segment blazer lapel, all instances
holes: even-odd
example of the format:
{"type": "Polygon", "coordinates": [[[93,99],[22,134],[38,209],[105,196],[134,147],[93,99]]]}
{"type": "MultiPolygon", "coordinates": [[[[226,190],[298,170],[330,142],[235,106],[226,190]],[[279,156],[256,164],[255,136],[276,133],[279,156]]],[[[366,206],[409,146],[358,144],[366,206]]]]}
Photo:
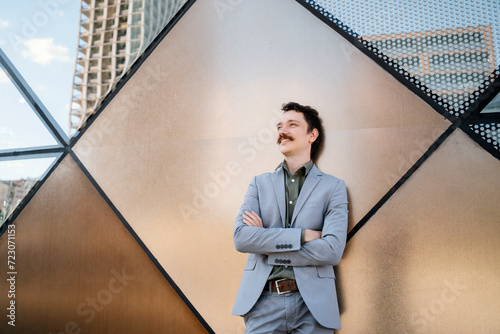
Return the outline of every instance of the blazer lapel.
{"type": "Polygon", "coordinates": [[[285,196],[285,192],[284,177],[283,166],[276,171],[272,175],[273,186],[277,201],[279,210],[281,216],[283,228],[285,226],[286,211],[285,204],[286,199],[285,196]]]}
{"type": "Polygon", "coordinates": [[[291,227],[293,227],[297,216],[300,211],[310,195],[321,179],[322,173],[314,164],[305,180],[301,190],[296,204],[293,213],[291,227]]]}

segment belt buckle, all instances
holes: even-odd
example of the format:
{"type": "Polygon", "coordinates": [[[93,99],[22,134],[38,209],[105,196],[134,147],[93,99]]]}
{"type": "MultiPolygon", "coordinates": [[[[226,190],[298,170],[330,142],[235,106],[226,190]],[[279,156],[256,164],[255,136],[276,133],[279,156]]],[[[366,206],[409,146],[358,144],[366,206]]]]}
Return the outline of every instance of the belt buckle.
{"type": "Polygon", "coordinates": [[[287,280],[286,278],[282,278],[282,279],[277,280],[274,282],[277,290],[277,292],[279,295],[284,294],[291,292],[291,290],[285,291],[281,291],[279,287],[279,282],[287,280]]]}

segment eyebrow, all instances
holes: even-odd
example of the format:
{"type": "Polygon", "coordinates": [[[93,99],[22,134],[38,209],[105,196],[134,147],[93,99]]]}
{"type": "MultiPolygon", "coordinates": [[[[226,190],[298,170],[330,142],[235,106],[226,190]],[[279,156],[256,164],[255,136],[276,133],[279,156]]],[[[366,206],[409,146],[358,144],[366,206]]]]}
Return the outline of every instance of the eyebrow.
{"type": "MultiPolygon", "coordinates": [[[[298,120],[290,119],[292,120],[287,120],[285,123],[295,122],[300,123],[300,121],[298,120]]],[[[280,121],[280,122],[275,125],[278,126],[284,123],[280,121]]]]}

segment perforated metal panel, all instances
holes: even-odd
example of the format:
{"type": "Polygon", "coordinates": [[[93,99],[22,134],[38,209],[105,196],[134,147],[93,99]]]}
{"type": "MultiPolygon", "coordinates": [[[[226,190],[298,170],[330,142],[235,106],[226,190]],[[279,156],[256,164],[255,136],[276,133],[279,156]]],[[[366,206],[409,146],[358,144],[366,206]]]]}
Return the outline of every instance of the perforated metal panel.
{"type": "Polygon", "coordinates": [[[358,38],[364,45],[446,109],[450,115],[457,116],[464,113],[498,75],[498,26],[495,22],[498,15],[498,1],[470,1],[466,3],[453,1],[415,1],[403,3],[396,1],[357,1],[305,0],[312,6],[347,32],[358,38]]]}
{"type": "Polygon", "coordinates": [[[495,123],[475,124],[469,124],[469,127],[477,134],[481,136],[481,138],[489,144],[493,146],[496,150],[500,150],[500,123],[496,122],[495,123]]]}
{"type": "MultiPolygon", "coordinates": [[[[481,0],[471,1],[436,0],[426,1],[420,0],[408,2],[395,1],[305,0],[312,7],[340,28],[352,36],[381,60],[392,67],[406,80],[408,85],[415,87],[437,103],[435,108],[451,120],[460,120],[462,125],[466,119],[479,113],[477,105],[491,91],[492,83],[499,77],[500,31],[498,23],[500,12],[500,3],[496,1],[481,0]]],[[[467,124],[467,126],[482,137],[476,141],[483,139],[489,150],[499,151],[498,142],[492,138],[483,136],[475,124],[467,124]]],[[[490,128],[496,125],[489,120],[481,123],[489,123],[490,128]]]]}

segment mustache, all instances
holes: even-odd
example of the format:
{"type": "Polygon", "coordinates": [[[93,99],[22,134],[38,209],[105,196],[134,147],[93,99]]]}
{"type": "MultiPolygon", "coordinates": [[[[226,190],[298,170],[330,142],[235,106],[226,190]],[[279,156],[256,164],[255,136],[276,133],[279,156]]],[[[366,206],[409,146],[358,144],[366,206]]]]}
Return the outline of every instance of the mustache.
{"type": "Polygon", "coordinates": [[[292,141],[294,140],[294,138],[286,134],[282,134],[278,137],[277,144],[280,144],[282,140],[286,139],[292,141]]]}

